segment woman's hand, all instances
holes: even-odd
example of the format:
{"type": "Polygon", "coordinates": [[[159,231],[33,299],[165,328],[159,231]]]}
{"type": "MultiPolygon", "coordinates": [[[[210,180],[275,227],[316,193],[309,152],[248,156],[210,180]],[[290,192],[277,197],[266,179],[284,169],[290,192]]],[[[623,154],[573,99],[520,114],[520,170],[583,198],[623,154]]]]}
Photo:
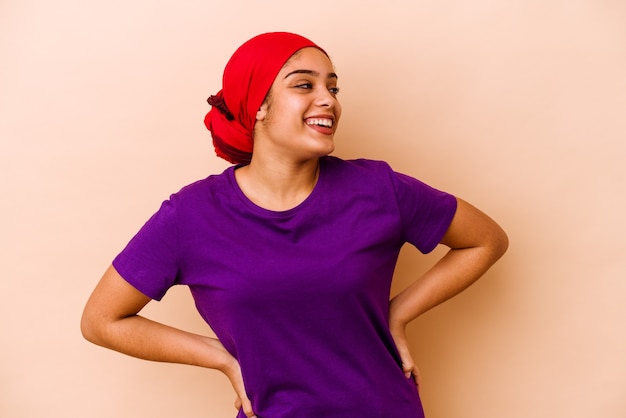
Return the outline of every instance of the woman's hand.
{"type": "Polygon", "coordinates": [[[405,325],[395,324],[394,324],[389,327],[401,360],[403,370],[407,379],[411,378],[413,376],[419,389],[421,386],[421,376],[418,368],[415,363],[411,354],[406,336],[405,325]]]}
{"type": "MultiPolygon", "coordinates": [[[[257,418],[253,411],[251,402],[248,397],[246,392],[241,370],[239,363],[233,356],[228,353],[226,349],[222,346],[224,352],[227,359],[224,364],[220,369],[228,378],[237,396],[234,405],[237,410],[242,409],[246,416],[250,418],[257,418]]],[[[217,340],[217,342],[221,347],[221,343],[217,340]]]]}

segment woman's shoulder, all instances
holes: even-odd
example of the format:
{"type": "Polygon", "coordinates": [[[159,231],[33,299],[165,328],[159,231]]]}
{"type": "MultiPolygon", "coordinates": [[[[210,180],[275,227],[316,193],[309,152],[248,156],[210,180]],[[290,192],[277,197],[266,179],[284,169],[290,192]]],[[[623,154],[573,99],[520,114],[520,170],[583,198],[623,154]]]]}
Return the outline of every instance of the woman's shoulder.
{"type": "Polygon", "coordinates": [[[231,176],[235,166],[225,169],[222,173],[212,174],[204,178],[189,183],[170,195],[169,200],[181,204],[196,204],[198,200],[207,201],[207,198],[214,197],[226,193],[233,188],[231,186],[231,176]]]}
{"type": "Polygon", "coordinates": [[[323,163],[331,170],[341,170],[347,172],[352,172],[356,174],[367,175],[377,174],[378,175],[383,174],[388,175],[392,170],[389,164],[385,161],[362,158],[350,159],[344,159],[334,156],[326,156],[323,163]]]}
{"type": "Polygon", "coordinates": [[[384,161],[361,158],[355,159],[342,159],[334,156],[324,157],[324,159],[321,163],[321,170],[325,183],[331,186],[334,191],[341,190],[353,193],[357,192],[368,195],[384,195],[393,190],[393,172],[390,166],[384,161]]]}

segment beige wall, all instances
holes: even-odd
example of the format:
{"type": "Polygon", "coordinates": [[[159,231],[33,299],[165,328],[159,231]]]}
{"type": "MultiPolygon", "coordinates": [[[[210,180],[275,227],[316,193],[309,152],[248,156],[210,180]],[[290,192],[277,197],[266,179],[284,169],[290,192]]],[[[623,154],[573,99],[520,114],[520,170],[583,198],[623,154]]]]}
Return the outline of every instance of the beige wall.
{"type": "MultiPolygon", "coordinates": [[[[239,44],[259,32],[287,29],[310,37],[331,52],[340,76],[344,113],[336,156],[385,159],[398,169],[469,200],[496,218],[510,234],[511,248],[503,260],[469,291],[418,319],[410,328],[414,352],[424,375],[423,397],[429,418],[534,418],[587,417],[622,418],[626,415],[626,279],[624,209],[626,202],[626,6],[622,0],[330,1],[157,1],[1,0],[0,5],[0,156],[2,290],[0,348],[0,417],[76,417],[233,417],[233,397],[227,381],[216,372],[140,361],[90,345],[80,337],[78,323],[84,301],[112,258],[166,196],[188,182],[222,170],[227,165],[214,156],[202,121],[208,95],[217,91],[224,63],[239,44]]],[[[161,303],[148,306],[151,316],[197,332],[207,332],[184,289],[175,289],[161,303]]],[[[415,277],[435,259],[404,250],[394,291],[415,277]]]]}

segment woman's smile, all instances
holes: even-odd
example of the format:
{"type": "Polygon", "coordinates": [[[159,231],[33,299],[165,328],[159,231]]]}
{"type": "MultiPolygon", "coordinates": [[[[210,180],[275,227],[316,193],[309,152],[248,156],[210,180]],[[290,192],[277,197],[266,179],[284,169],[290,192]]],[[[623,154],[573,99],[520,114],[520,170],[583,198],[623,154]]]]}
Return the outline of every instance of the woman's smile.
{"type": "Polygon", "coordinates": [[[333,132],[334,119],[331,117],[312,117],[305,119],[305,123],[310,127],[316,131],[321,133],[325,135],[332,135],[334,131],[333,132]]]}

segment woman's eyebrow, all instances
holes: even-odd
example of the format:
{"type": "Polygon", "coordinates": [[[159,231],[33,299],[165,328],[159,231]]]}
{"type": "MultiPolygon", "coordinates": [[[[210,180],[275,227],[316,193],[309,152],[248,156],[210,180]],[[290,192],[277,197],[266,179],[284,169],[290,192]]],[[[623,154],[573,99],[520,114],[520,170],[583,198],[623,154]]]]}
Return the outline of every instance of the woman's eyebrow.
{"type": "MultiPolygon", "coordinates": [[[[291,72],[287,74],[284,78],[285,79],[293,75],[298,74],[305,74],[317,77],[320,75],[319,72],[311,70],[303,69],[299,69],[291,72]]],[[[333,72],[328,74],[327,78],[331,78],[338,79],[338,75],[337,74],[333,72]]]]}

